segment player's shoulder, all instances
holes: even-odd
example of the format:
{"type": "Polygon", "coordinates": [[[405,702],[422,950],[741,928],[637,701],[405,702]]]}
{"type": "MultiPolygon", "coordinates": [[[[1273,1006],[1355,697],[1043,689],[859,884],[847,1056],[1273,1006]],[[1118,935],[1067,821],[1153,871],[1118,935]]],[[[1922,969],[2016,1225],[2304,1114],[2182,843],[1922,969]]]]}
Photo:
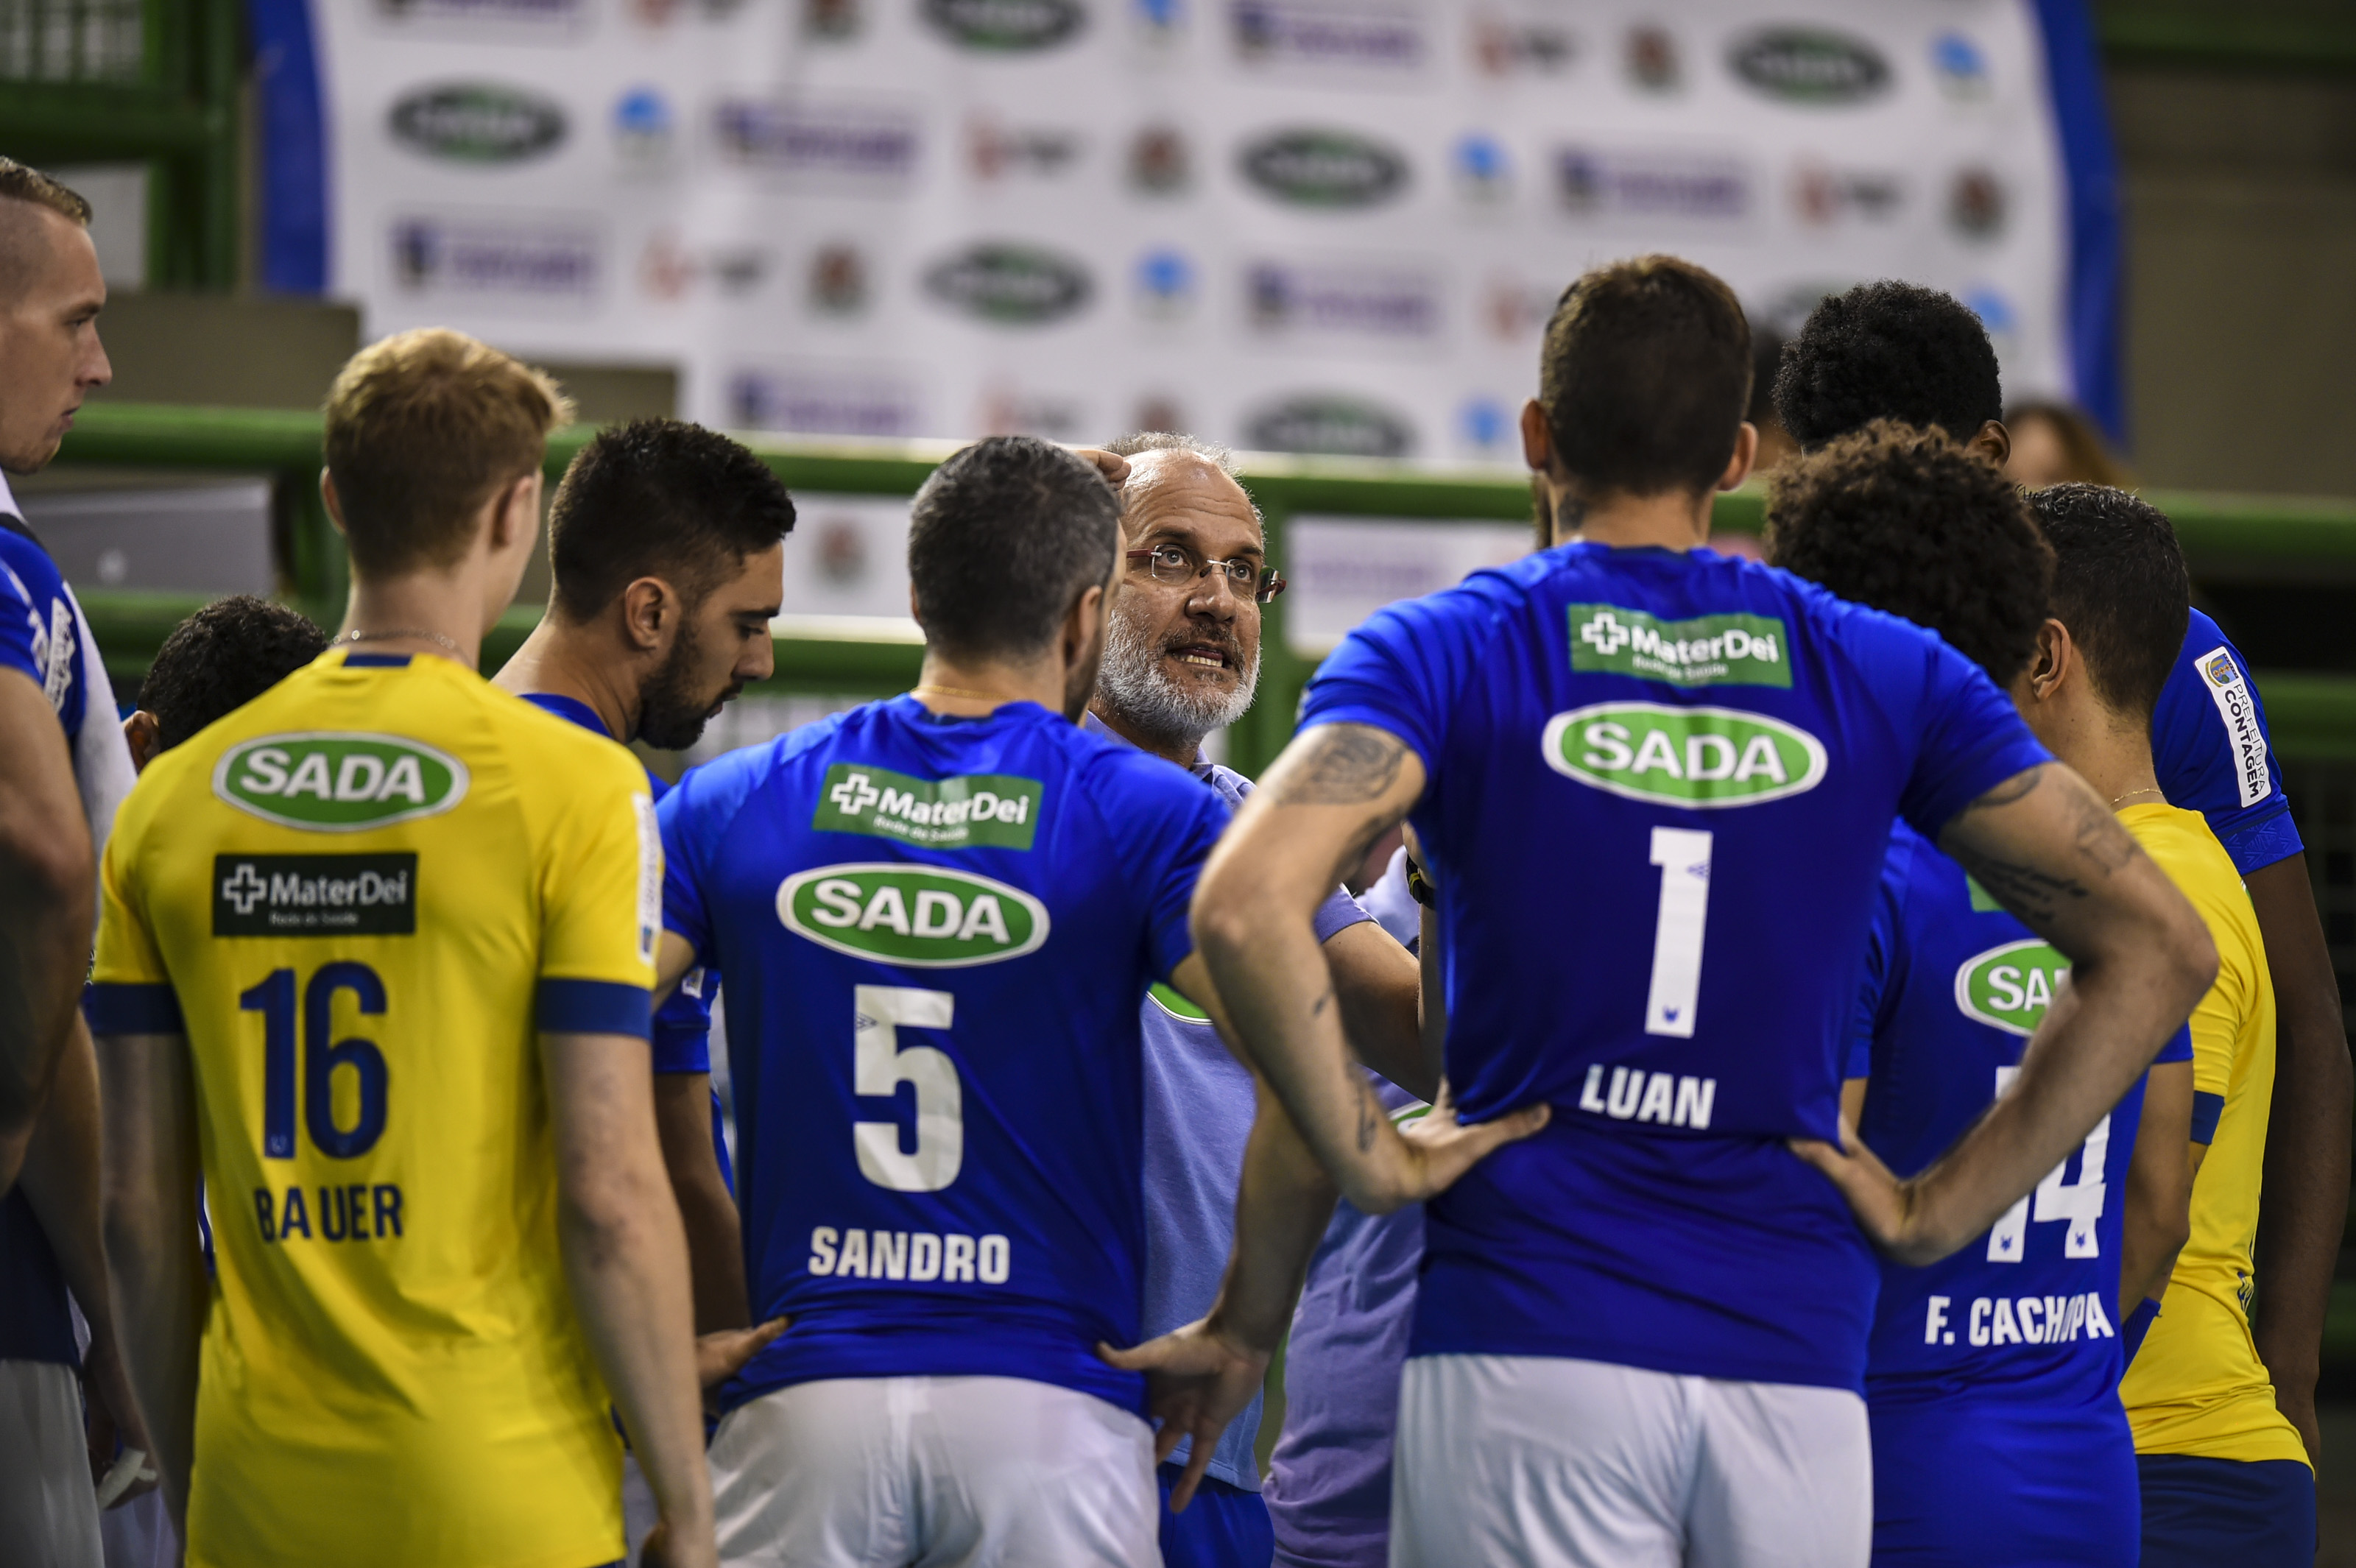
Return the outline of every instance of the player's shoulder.
{"type": "Polygon", "coordinates": [[[1076,791],[1115,831],[1142,815],[1223,820],[1228,807],[1219,793],[1186,769],[1126,742],[1092,733],[1076,724],[1062,723],[1045,726],[1053,746],[1064,756],[1076,791]]]}
{"type": "Polygon", "coordinates": [[[2258,937],[2254,912],[2238,868],[2201,813],[2164,805],[2143,805],[2121,813],[2122,823],[2205,920],[2220,949],[2221,961],[2229,961],[2228,945],[2263,953],[2262,938],[2258,937]]]}
{"type": "Polygon", "coordinates": [[[31,535],[0,520],[0,606],[14,599],[26,608],[47,613],[49,602],[63,597],[63,576],[44,547],[31,535]]]}

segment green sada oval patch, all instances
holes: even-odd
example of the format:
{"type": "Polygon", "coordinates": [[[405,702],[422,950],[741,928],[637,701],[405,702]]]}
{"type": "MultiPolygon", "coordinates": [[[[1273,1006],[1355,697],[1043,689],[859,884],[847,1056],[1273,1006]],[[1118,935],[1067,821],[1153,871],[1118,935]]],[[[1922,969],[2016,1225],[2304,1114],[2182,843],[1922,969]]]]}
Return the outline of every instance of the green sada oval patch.
{"type": "Polygon", "coordinates": [[[1956,971],[1954,988],[1956,1006],[1965,1016],[2022,1038],[2031,1034],[2071,970],[2070,961],[2044,941],[2031,938],[2002,944],[1968,958],[1956,971]]]}
{"type": "Polygon", "coordinates": [[[214,770],[212,786],[216,795],[229,805],[278,825],[314,831],[361,832],[447,811],[465,798],[471,779],[466,763],[444,752],[407,738],[371,732],[311,731],[262,736],[239,743],[222,754],[214,770]]]}
{"type": "Polygon", "coordinates": [[[1011,959],[1036,950],[1048,936],[1051,923],[1046,906],[1023,891],[991,879],[935,867],[904,863],[862,863],[830,866],[798,873],[781,882],[776,898],[777,915],[788,930],[833,950],[901,966],[927,967],[969,966],[1011,959]]]}
{"type": "Polygon", "coordinates": [[[1631,701],[1597,704],[1555,715],[1542,736],[1543,757],[1550,768],[1590,786],[1626,797],[1691,808],[1718,808],[1758,804],[1804,793],[1821,782],[1829,765],[1826,748],[1815,736],[1789,723],[1753,712],[1718,707],[1689,707],[1631,701]]]}

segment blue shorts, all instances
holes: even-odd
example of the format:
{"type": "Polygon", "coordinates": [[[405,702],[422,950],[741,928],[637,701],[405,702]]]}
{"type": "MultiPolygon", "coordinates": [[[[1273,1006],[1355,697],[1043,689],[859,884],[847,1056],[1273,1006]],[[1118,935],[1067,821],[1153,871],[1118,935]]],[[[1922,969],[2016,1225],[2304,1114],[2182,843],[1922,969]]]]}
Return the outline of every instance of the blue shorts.
{"type": "Polygon", "coordinates": [[[2142,1562],[2146,1568],[2311,1568],[2317,1550],[2317,1502],[2313,1472],[2296,1460],[2239,1461],[2180,1455],[2139,1455],[2142,1494],[2142,1562]]]}
{"type": "Polygon", "coordinates": [[[2136,1568],[2139,1529],[2137,1471],[2129,1426],[2115,1399],[2095,1406],[2006,1405],[1984,1398],[1869,1406],[1875,1496],[1872,1563],[1913,1568],[1982,1568],[1983,1564],[2068,1565],[2073,1568],[2136,1568]]]}
{"type": "Polygon", "coordinates": [[[1274,1555],[1274,1533],[1269,1511],[1261,1495],[1205,1475],[1184,1513],[1172,1514],[1168,1505],[1173,1488],[1184,1472],[1182,1465],[1161,1466],[1158,1476],[1162,1503],[1159,1535],[1165,1568],[1269,1568],[1274,1555]]]}

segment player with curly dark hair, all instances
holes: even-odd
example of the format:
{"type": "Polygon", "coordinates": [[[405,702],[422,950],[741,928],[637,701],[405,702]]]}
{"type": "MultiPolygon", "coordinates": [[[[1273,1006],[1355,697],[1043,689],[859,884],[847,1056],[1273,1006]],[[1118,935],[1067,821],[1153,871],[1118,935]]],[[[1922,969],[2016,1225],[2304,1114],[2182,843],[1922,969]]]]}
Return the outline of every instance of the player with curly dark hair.
{"type": "Polygon", "coordinates": [[[2009,453],[1997,358],[1981,320],[1965,304],[1943,292],[1898,280],[1865,283],[1822,301],[1784,348],[1772,392],[1783,426],[1804,451],[1881,418],[1944,430],[1950,437],[2002,465],[2009,453]]]}
{"type": "Polygon", "coordinates": [[[1878,419],[1794,462],[1771,480],[1766,541],[1767,560],[1848,600],[1887,611],[1937,632],[2002,686],[2009,683],[2029,659],[2046,613],[2054,555],[2025,511],[2017,486],[1944,433],[1878,419]]]}
{"type": "MultiPolygon", "coordinates": [[[[1874,1456],[1874,1557],[1956,1564],[1999,1561],[2063,1561],[2125,1567],[2136,1562],[2138,1490],[2134,1438],[2114,1392],[2146,1293],[2163,1282],[2184,1231],[2193,1099],[2190,1041],[2180,1031],[2073,1157],[1983,1237],[1926,1270],[1885,1264],[1865,1375],[1874,1456]],[[2072,1193],[2124,1193],[2107,1203],[2072,1193]]],[[[1878,420],[1831,440],[1779,475],[1768,506],[1770,560],[1852,600],[1930,627],[2008,688],[2047,744],[2087,774],[2132,835],[2168,868],[2197,816],[2151,805],[2149,752],[2141,720],[2181,631],[2183,585],[2179,563],[2174,624],[2158,628],[2158,659],[2124,657],[2109,686],[2132,687],[2124,724],[2098,724],[2097,752],[2082,752],[2083,726],[2037,721],[2088,699],[2092,659],[2075,662],[2073,688],[2050,697],[2063,603],[2114,650],[2133,613],[2092,608],[2109,594],[2167,607],[2163,568],[2111,573],[2121,581],[2087,592],[2083,569],[2060,588],[2057,547],[2000,471],[1940,431],[1878,420]],[[2141,752],[2140,775],[2114,773],[2141,752]]],[[[2027,1038],[2055,997],[2069,965],[1927,840],[1901,822],[1891,833],[1850,1032],[1844,1107],[1864,1144],[1902,1174],[1933,1160],[1980,1115],[2018,1071],[2027,1038]]]]}
{"type": "Polygon", "coordinates": [[[263,693],[327,650],[327,634],[296,611],[255,596],[240,594],[217,600],[184,621],[167,635],[139,688],[136,709],[123,723],[134,763],[143,769],[150,760],[263,693]]]}

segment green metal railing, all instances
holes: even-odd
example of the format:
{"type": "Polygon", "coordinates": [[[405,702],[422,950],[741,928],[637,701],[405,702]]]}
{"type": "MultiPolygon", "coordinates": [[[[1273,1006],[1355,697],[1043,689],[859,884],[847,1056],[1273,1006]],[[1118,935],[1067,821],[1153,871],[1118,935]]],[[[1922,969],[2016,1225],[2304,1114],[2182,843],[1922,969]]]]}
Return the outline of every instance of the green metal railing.
{"type": "Polygon", "coordinates": [[[228,288],[237,280],[240,165],[236,112],[240,77],[241,0],[0,0],[0,153],[41,166],[95,162],[145,162],[149,165],[148,286],[228,288]]]}
{"type": "MultiPolygon", "coordinates": [[[[59,458],[65,464],[257,473],[273,476],[284,511],[286,596],[327,624],[339,616],[346,585],[343,553],[316,496],[322,435],[316,413],[98,403],[86,407],[59,458]]],[[[1271,555],[1280,560],[1290,518],[1305,513],[1445,519],[1526,520],[1531,502],[1524,481],[1484,474],[1445,474],[1346,461],[1253,455],[1243,477],[1269,519],[1271,555]]],[[[2356,503],[2157,493],[2151,497],[2173,517],[2195,576],[2303,581],[2356,579],[2356,503]]],[[[900,690],[914,680],[920,650],[899,639],[780,635],[774,691],[861,694],[900,690]]],[[[846,451],[762,435],[744,438],[795,491],[910,496],[948,447],[846,451]]],[[[2324,762],[2356,760],[2356,676],[2266,671],[2259,676],[2279,752],[2324,762]]],[[[1284,636],[1285,599],[1270,605],[1263,660],[1263,696],[1228,738],[1235,763],[1250,771],[1270,760],[1290,734],[1299,690],[1314,666],[1290,650],[1284,636]]],[[[170,627],[198,605],[186,596],[93,592],[85,595],[113,674],[135,677],[170,627]]],[[[1719,499],[1716,524],[1724,531],[1758,532],[1764,494],[1750,487],[1719,499]]],[[[537,621],[537,606],[518,606],[486,649],[486,662],[501,660],[537,621]]],[[[590,432],[578,426],[556,432],[546,461],[552,478],[561,474],[590,432]]]]}

